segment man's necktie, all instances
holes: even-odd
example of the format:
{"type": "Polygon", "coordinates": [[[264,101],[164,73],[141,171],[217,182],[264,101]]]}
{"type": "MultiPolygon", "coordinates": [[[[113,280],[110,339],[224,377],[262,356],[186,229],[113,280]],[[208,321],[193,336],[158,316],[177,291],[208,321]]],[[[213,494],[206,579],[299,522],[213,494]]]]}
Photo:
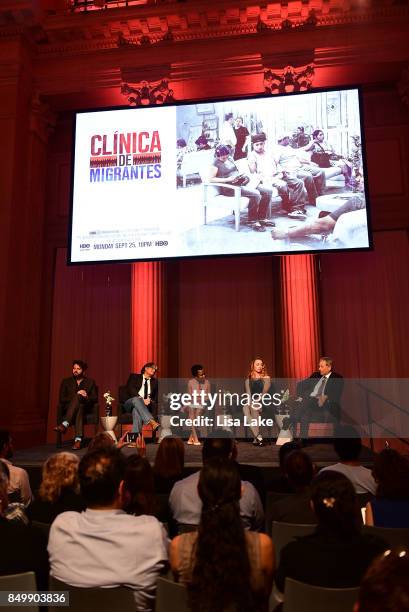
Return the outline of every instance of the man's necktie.
{"type": "Polygon", "coordinates": [[[144,399],[147,399],[148,397],[148,381],[145,377],[144,382],[144,399]]]}
{"type": "Polygon", "coordinates": [[[326,381],[327,383],[327,379],[324,375],[320,380],[319,385],[316,394],[317,397],[323,394],[325,387],[326,381]]]}

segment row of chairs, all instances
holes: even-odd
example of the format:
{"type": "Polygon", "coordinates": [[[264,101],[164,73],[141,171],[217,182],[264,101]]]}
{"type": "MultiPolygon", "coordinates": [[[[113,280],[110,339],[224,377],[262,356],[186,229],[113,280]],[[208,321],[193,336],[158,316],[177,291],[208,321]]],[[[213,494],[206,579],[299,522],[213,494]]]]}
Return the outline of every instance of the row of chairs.
{"type": "MultiPolygon", "coordinates": [[[[285,586],[285,598],[283,612],[334,612],[351,612],[354,603],[357,599],[359,588],[335,589],[323,588],[304,584],[295,580],[287,579],[285,586]]],[[[132,590],[126,587],[106,588],[79,588],[68,585],[50,576],[49,590],[56,592],[67,592],[69,596],[69,606],[70,612],[110,612],[114,609],[119,609],[123,612],[135,612],[135,602],[132,590]]],[[[157,584],[155,612],[188,612],[187,592],[185,587],[168,578],[160,577],[157,584]]],[[[36,580],[33,571],[20,574],[0,576],[0,590],[5,592],[18,591],[36,591],[36,580]]],[[[39,612],[39,605],[24,606],[25,612],[39,612]]],[[[47,612],[61,612],[61,607],[50,604],[47,612]]]]}

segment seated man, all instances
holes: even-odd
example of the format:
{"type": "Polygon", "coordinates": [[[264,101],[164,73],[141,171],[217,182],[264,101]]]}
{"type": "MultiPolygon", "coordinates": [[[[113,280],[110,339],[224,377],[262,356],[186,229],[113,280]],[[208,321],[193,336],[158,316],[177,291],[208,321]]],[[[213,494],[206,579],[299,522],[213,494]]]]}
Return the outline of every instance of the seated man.
{"type": "Polygon", "coordinates": [[[301,428],[300,437],[305,439],[308,435],[308,430],[310,422],[329,422],[334,423],[339,421],[340,415],[340,401],[344,384],[343,377],[332,369],[333,365],[333,360],[329,357],[321,357],[319,361],[318,371],[313,372],[310,377],[299,382],[297,386],[297,391],[300,401],[296,410],[286,423],[283,422],[283,427],[287,427],[291,423],[300,422],[301,428]]]}
{"type": "Polygon", "coordinates": [[[275,152],[275,161],[280,166],[283,171],[284,179],[289,178],[297,178],[303,180],[308,196],[308,200],[310,204],[315,205],[317,197],[323,194],[326,184],[326,180],[324,171],[318,167],[318,165],[302,158],[298,152],[290,146],[290,137],[286,134],[281,134],[278,139],[278,145],[275,152]]]}
{"type": "Polygon", "coordinates": [[[64,434],[69,426],[75,424],[75,436],[73,450],[80,450],[83,436],[83,421],[84,411],[91,408],[97,401],[97,390],[94,380],[85,376],[85,372],[88,366],[83,360],[77,359],[72,362],[72,376],[63,380],[60,387],[59,400],[61,407],[64,420],[53,429],[56,431],[64,434]]]}
{"type": "Polygon", "coordinates": [[[27,472],[22,468],[13,465],[10,461],[13,455],[13,442],[9,431],[5,430],[0,430],[0,460],[7,466],[9,474],[8,483],[8,493],[9,501],[16,502],[20,502],[27,506],[29,505],[33,497],[27,472]]]}
{"type": "Polygon", "coordinates": [[[146,515],[136,516],[126,514],[123,510],[123,482],[125,471],[124,459],[117,449],[99,449],[84,456],[79,465],[79,477],[81,494],[86,504],[86,509],[83,513],[73,512],[64,512],[57,517],[51,527],[48,546],[51,575],[57,579],[73,586],[88,588],[95,587],[111,588],[121,586],[127,586],[134,590],[136,610],[146,612],[153,609],[157,577],[167,564],[167,538],[163,527],[155,517],[146,515]]]}
{"type": "MultiPolygon", "coordinates": [[[[178,524],[199,525],[202,505],[198,492],[199,472],[196,472],[186,478],[177,482],[173,487],[170,496],[169,501],[173,517],[178,524]]],[[[260,498],[255,488],[250,482],[242,481],[242,495],[240,501],[240,512],[244,527],[249,530],[260,531],[264,524],[264,513],[260,498]]],[[[203,464],[214,458],[231,459],[236,460],[237,452],[234,440],[230,438],[225,439],[208,437],[204,443],[202,451],[203,464]]]]}
{"type": "Polygon", "coordinates": [[[248,162],[251,173],[257,174],[260,179],[260,183],[257,188],[260,193],[266,192],[271,200],[271,186],[276,187],[281,198],[283,207],[289,217],[304,220],[306,216],[303,211],[304,207],[307,202],[307,193],[303,181],[295,176],[291,177],[286,173],[281,172],[274,159],[266,150],[266,142],[267,138],[265,133],[262,132],[251,136],[253,149],[248,157],[248,162]]]}
{"type": "Polygon", "coordinates": [[[157,367],[154,362],[148,362],[141,368],[141,374],[131,373],[127,382],[127,390],[129,398],[124,405],[125,412],[132,412],[133,424],[132,432],[141,433],[143,425],[150,424],[154,432],[159,426],[154,417],[157,412],[158,384],[157,379],[154,377],[157,367]]]}
{"type": "Polygon", "coordinates": [[[365,199],[362,195],[356,194],[351,196],[346,202],[337,209],[324,217],[314,219],[312,221],[299,226],[286,229],[274,228],[271,233],[273,239],[280,239],[301,237],[308,236],[312,234],[328,234],[334,231],[337,222],[340,217],[354,211],[362,209],[366,207],[365,199]]]}

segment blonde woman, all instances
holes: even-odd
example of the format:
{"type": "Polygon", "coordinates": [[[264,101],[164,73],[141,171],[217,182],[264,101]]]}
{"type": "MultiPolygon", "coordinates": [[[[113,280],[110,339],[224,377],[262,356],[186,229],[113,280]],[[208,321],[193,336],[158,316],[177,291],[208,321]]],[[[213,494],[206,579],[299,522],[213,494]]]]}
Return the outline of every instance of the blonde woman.
{"type": "MultiPolygon", "coordinates": [[[[260,358],[256,358],[250,363],[249,374],[245,381],[245,390],[250,400],[249,404],[243,407],[243,412],[249,422],[253,419],[257,419],[262,412],[262,398],[269,390],[271,386],[271,380],[268,374],[264,361],[260,358]]],[[[258,446],[263,446],[264,442],[260,432],[259,424],[250,425],[250,429],[254,437],[253,441],[253,445],[258,446]]]]}
{"type": "Polygon", "coordinates": [[[42,478],[38,496],[28,508],[29,519],[50,524],[61,513],[67,511],[76,511],[80,512],[85,509],[85,505],[82,500],[79,494],[78,469],[79,461],[78,457],[72,453],[66,452],[62,452],[50,456],[43,465],[42,478]]]}

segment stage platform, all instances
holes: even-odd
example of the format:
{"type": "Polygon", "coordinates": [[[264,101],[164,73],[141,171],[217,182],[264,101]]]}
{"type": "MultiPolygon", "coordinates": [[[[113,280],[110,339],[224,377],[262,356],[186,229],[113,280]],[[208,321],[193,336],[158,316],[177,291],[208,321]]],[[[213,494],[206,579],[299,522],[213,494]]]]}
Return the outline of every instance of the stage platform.
{"type": "MultiPolygon", "coordinates": [[[[263,479],[267,482],[272,475],[279,470],[279,447],[274,442],[263,447],[254,447],[250,442],[238,441],[238,462],[259,468],[263,474],[263,479]]],[[[71,442],[66,442],[58,450],[54,444],[43,445],[16,451],[12,459],[14,464],[24,468],[28,471],[33,490],[37,489],[41,480],[41,466],[50,455],[58,451],[71,451],[71,442]]],[[[315,441],[308,446],[304,448],[318,468],[338,462],[332,444],[315,441]]],[[[201,453],[201,447],[191,446],[185,443],[185,465],[186,473],[190,473],[200,468],[202,464],[201,453]]],[[[157,451],[158,445],[148,442],[146,446],[146,457],[152,464],[157,451]]],[[[370,466],[372,462],[372,451],[368,448],[363,446],[361,458],[363,464],[370,466]]],[[[124,454],[130,454],[137,452],[135,448],[124,448],[124,454]]],[[[85,454],[86,448],[75,452],[80,458],[85,454]]]]}

